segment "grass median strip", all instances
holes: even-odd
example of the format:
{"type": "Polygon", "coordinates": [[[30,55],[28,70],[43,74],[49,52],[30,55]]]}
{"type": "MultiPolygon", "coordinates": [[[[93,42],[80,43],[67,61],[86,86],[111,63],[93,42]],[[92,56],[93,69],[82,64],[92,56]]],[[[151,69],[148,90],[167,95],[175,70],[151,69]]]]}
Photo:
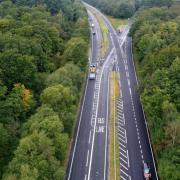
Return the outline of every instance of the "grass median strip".
{"type": "Polygon", "coordinates": [[[120,163],[119,162],[119,153],[118,142],[116,124],[116,106],[117,100],[119,96],[120,89],[118,79],[118,73],[114,71],[113,71],[110,76],[110,111],[109,136],[109,173],[109,179],[111,179],[115,180],[120,179],[119,168],[120,163]]]}

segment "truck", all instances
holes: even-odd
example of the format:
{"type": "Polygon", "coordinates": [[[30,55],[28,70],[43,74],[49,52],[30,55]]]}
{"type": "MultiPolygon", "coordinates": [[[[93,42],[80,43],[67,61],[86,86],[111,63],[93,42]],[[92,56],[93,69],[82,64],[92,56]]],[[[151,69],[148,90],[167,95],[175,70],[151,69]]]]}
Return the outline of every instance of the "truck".
{"type": "Polygon", "coordinates": [[[90,64],[89,75],[89,79],[91,80],[95,80],[96,78],[96,66],[97,65],[93,64],[91,66],[90,64]]]}

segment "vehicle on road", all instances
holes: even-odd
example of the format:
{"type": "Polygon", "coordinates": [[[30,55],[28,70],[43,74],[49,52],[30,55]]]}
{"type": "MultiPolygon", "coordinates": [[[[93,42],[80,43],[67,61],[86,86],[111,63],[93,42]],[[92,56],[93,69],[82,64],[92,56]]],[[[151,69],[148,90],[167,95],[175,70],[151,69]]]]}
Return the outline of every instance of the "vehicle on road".
{"type": "Polygon", "coordinates": [[[91,26],[93,28],[96,26],[92,23],[91,26]]]}
{"type": "Polygon", "coordinates": [[[91,66],[90,64],[89,75],[89,79],[91,80],[95,80],[96,76],[96,66],[97,65],[93,64],[91,66]]]}
{"type": "Polygon", "coordinates": [[[94,30],[92,34],[95,35],[96,33],[94,30]]]}
{"type": "Polygon", "coordinates": [[[150,168],[147,162],[145,162],[144,165],[144,179],[146,180],[150,180],[151,179],[151,175],[150,168]]]}

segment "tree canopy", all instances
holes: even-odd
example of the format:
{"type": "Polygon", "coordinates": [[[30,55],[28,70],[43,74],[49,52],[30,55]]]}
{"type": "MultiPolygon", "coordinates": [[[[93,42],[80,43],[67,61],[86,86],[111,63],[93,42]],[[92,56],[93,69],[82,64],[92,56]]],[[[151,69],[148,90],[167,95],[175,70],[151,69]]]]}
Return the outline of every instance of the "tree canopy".
{"type": "Polygon", "coordinates": [[[136,64],[140,80],[140,85],[139,89],[147,118],[154,150],[157,161],[159,175],[161,179],[169,179],[176,180],[180,178],[179,170],[180,166],[179,150],[180,128],[180,49],[179,45],[180,39],[180,23],[178,15],[173,10],[163,7],[164,8],[155,7],[149,9],[143,10],[138,13],[135,19],[131,33],[133,37],[133,42],[136,64]]]}
{"type": "Polygon", "coordinates": [[[67,155],[69,143],[73,132],[74,123],[76,118],[77,109],[84,81],[88,59],[89,30],[86,12],[80,1],[64,0],[1,0],[0,3],[0,133],[1,137],[0,144],[0,178],[7,179],[63,179],[65,171],[65,159],[67,155]]]}

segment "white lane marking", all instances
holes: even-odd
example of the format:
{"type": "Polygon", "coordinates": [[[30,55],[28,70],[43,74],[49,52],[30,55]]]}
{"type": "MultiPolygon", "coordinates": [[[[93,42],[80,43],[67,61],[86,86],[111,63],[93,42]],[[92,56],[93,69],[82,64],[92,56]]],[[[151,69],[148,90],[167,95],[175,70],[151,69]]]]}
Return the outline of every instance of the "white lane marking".
{"type": "Polygon", "coordinates": [[[116,126],[115,128],[116,120],[116,113],[115,106],[116,108],[115,99],[115,87],[113,88],[114,90],[114,172],[115,180],[116,180],[116,147],[115,149],[116,143],[116,138],[115,140],[116,136],[116,126]]]}
{"type": "Polygon", "coordinates": [[[109,87],[110,89],[109,84],[109,75],[108,77],[108,85],[107,100],[107,107],[106,122],[106,133],[105,148],[105,157],[104,172],[104,179],[106,179],[106,172],[107,158],[107,141],[108,137],[107,136],[108,126],[109,112],[109,87]]]}
{"type": "Polygon", "coordinates": [[[125,132],[119,129],[118,130],[118,134],[123,133],[121,134],[125,135],[125,132]]]}
{"type": "Polygon", "coordinates": [[[90,130],[89,140],[89,144],[90,144],[91,138],[91,132],[90,130]]]}
{"type": "MultiPolygon", "coordinates": [[[[120,153],[123,157],[127,159],[127,154],[125,155],[120,151],[120,153]]],[[[127,152],[126,153],[127,153],[127,152]]]]}
{"type": "Polygon", "coordinates": [[[131,96],[132,95],[131,88],[129,86],[129,90],[131,96]]]}
{"type": "MultiPolygon", "coordinates": [[[[90,160],[88,174],[88,180],[90,180],[91,167],[92,163],[92,159],[94,147],[94,143],[95,137],[96,128],[97,116],[99,104],[99,97],[101,86],[101,85],[102,84],[100,83],[98,91],[97,104],[96,115],[94,126],[92,142],[91,147],[90,160]]],[[[102,76],[102,74],[106,65],[108,62],[108,60],[111,56],[114,50],[114,48],[113,48],[110,53],[105,62],[103,65],[102,69],[100,73],[101,73],[100,76],[100,82],[101,82],[102,76]]]]}
{"type": "Polygon", "coordinates": [[[86,162],[86,168],[88,166],[89,156],[89,150],[88,150],[86,162]]]}
{"type": "Polygon", "coordinates": [[[130,86],[130,79],[127,79],[128,83],[128,86],[130,86]]]}
{"type": "MultiPolygon", "coordinates": [[[[154,156],[151,143],[150,137],[147,124],[146,116],[145,116],[143,104],[142,104],[140,100],[140,103],[142,107],[143,114],[145,122],[147,134],[148,135],[148,139],[150,147],[152,157],[155,171],[156,177],[157,180],[158,180],[158,178],[156,166],[154,158],[154,156]]],[[[135,76],[137,85],[139,86],[139,82],[137,76],[135,65],[133,55],[132,49],[133,51],[132,45],[132,41],[131,43],[131,52],[132,60],[134,71],[135,76]]],[[[143,160],[143,156],[142,154],[142,158],[143,160]]]]}
{"type": "Polygon", "coordinates": [[[81,109],[80,118],[77,131],[75,142],[74,148],[71,161],[70,166],[70,168],[68,176],[68,180],[70,180],[72,170],[72,166],[74,161],[75,152],[76,150],[77,142],[79,134],[80,127],[82,118],[82,113],[84,108],[85,98],[87,93],[87,89],[88,83],[89,82],[88,79],[88,77],[86,83],[85,91],[83,99],[82,108],[81,109]]]}
{"type": "Polygon", "coordinates": [[[130,167],[129,156],[129,151],[127,149],[127,155],[128,163],[128,167],[130,167]]]}
{"type": "MultiPolygon", "coordinates": [[[[123,33],[123,37],[122,35],[123,40],[125,40],[129,29],[127,28],[127,33],[126,31],[124,32],[123,33]]],[[[111,28],[111,25],[107,19],[108,25],[109,23],[111,28]]],[[[124,42],[120,42],[123,43],[119,45],[121,46],[124,42]]],[[[131,179],[130,175],[129,177],[128,175],[129,179],[131,179]]],[[[115,31],[114,34],[116,34],[115,31]]],[[[96,10],[95,7],[94,9],[96,10]]],[[[112,29],[114,30],[113,27],[112,29]]]]}
{"type": "Polygon", "coordinates": [[[122,148],[119,150],[121,150],[125,153],[127,153],[127,151],[122,148]]]}
{"type": "Polygon", "coordinates": [[[118,122],[119,125],[124,126],[125,124],[124,120],[122,124],[122,122],[118,122]]]}
{"type": "Polygon", "coordinates": [[[120,170],[121,172],[128,177],[129,177],[129,175],[121,169],[120,170]]]}
{"type": "Polygon", "coordinates": [[[84,180],[88,179],[87,178],[87,175],[85,173],[85,177],[84,180]]]}
{"type": "Polygon", "coordinates": [[[124,169],[128,170],[128,168],[124,165],[121,163],[120,162],[120,167],[121,165],[124,169]]]}
{"type": "Polygon", "coordinates": [[[118,138],[119,140],[124,143],[128,143],[126,141],[119,137],[118,138]]]}
{"type": "Polygon", "coordinates": [[[129,77],[129,73],[130,72],[126,71],[126,76],[129,77]]]}
{"type": "Polygon", "coordinates": [[[142,149],[141,144],[140,145],[140,149],[142,149]]]}
{"type": "Polygon", "coordinates": [[[122,176],[119,177],[122,178],[123,180],[127,180],[122,176]]]}
{"type": "Polygon", "coordinates": [[[126,164],[127,164],[129,163],[120,156],[119,159],[120,157],[120,161],[121,160],[126,164]]]}
{"type": "Polygon", "coordinates": [[[122,147],[126,148],[126,146],[120,142],[119,141],[120,146],[124,146],[122,147]]]}
{"type": "MultiPolygon", "coordinates": [[[[143,104],[140,102],[142,107],[143,113],[143,114],[145,121],[146,129],[147,133],[150,146],[151,153],[153,161],[155,171],[156,177],[157,180],[158,180],[158,178],[156,166],[154,158],[154,153],[153,155],[152,147],[150,139],[150,137],[147,124],[146,116],[145,116],[143,104]]],[[[143,160],[143,156],[142,154],[142,158],[143,160]]],[[[144,163],[144,160],[143,161],[144,163]]]]}
{"type": "Polygon", "coordinates": [[[119,133],[118,135],[120,136],[126,140],[126,136],[119,133]]]}
{"type": "Polygon", "coordinates": [[[126,131],[126,129],[120,126],[117,127],[121,129],[124,131],[126,131]]]}

